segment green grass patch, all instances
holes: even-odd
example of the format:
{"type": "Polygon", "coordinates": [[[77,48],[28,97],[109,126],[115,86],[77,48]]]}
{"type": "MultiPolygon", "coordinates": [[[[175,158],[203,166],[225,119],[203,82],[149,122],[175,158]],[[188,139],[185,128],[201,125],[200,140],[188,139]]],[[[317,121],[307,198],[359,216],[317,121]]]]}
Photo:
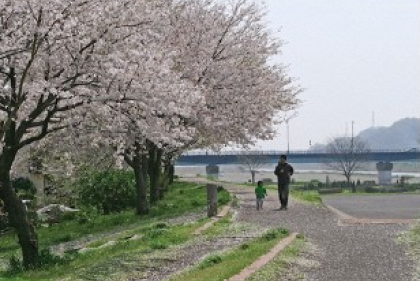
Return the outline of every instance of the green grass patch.
{"type": "MultiPolygon", "coordinates": [[[[322,205],[322,199],[317,190],[300,190],[294,189],[294,185],[290,185],[290,196],[291,196],[295,199],[306,202],[316,205],[322,205]]],[[[269,190],[276,190],[278,189],[277,185],[269,185],[265,187],[269,190]]]]}
{"type": "Polygon", "coordinates": [[[211,228],[207,229],[203,234],[211,236],[215,236],[219,235],[225,231],[231,224],[232,226],[232,215],[226,215],[226,216],[216,221],[211,228]]]}
{"type": "Polygon", "coordinates": [[[200,281],[204,280],[209,281],[220,281],[225,280],[237,274],[244,268],[248,266],[262,255],[266,253],[279,242],[279,241],[288,236],[288,231],[283,229],[276,229],[268,232],[261,237],[246,243],[233,250],[223,254],[217,255],[211,255],[207,257],[193,269],[175,276],[168,280],[173,281],[200,281]]]}
{"type": "MultiPolygon", "coordinates": [[[[115,245],[109,246],[105,248],[95,250],[82,254],[75,254],[76,258],[61,265],[46,269],[23,272],[16,276],[12,276],[2,275],[5,277],[21,278],[26,281],[33,280],[62,280],[68,278],[68,280],[107,280],[114,275],[113,280],[119,280],[115,276],[136,270],[136,266],[144,261],[138,259],[144,256],[166,248],[184,243],[193,237],[193,231],[204,223],[194,223],[196,224],[178,225],[172,227],[156,228],[156,224],[152,224],[148,227],[143,229],[142,238],[137,240],[131,241],[130,240],[120,241],[115,245]]],[[[6,280],[14,280],[7,278],[6,280]]]]}
{"type": "MultiPolygon", "coordinates": [[[[247,281],[261,281],[282,280],[285,273],[288,269],[290,261],[292,261],[297,258],[298,258],[303,249],[304,249],[305,243],[303,236],[298,236],[294,242],[287,247],[276,257],[270,262],[263,267],[248,278],[247,281]]],[[[293,276],[296,277],[292,280],[297,280],[298,278],[302,280],[304,276],[293,276]]]]}
{"type": "MultiPolygon", "coordinates": [[[[199,223],[183,226],[177,226],[169,228],[162,220],[164,220],[197,211],[204,211],[207,203],[205,186],[193,183],[176,182],[170,188],[164,199],[152,207],[148,215],[139,216],[135,215],[134,210],[108,215],[99,215],[95,214],[89,215],[89,220],[80,223],[76,220],[62,222],[47,228],[38,228],[39,248],[44,249],[65,242],[74,241],[89,235],[104,237],[89,244],[88,247],[95,248],[104,244],[110,240],[119,241],[117,245],[79,255],[65,265],[61,265],[39,271],[31,271],[12,276],[8,275],[5,270],[9,263],[10,258],[14,256],[20,259],[20,250],[15,233],[10,233],[0,237],[0,280],[38,280],[53,280],[58,277],[70,275],[88,268],[95,268],[106,260],[112,261],[116,258],[126,255],[130,256],[134,253],[138,254],[166,248],[182,243],[190,239],[193,231],[207,221],[201,219],[199,223]],[[141,235],[141,239],[132,241],[127,239],[135,234],[141,235]]],[[[218,200],[220,205],[230,202],[230,194],[221,188],[218,192],[218,200]]],[[[81,280],[90,280],[82,276],[81,280]]]]}
{"type": "Polygon", "coordinates": [[[322,205],[322,199],[318,192],[316,191],[305,191],[291,190],[290,195],[294,198],[317,205],[322,205]]]}
{"type": "Polygon", "coordinates": [[[420,221],[417,221],[411,228],[410,230],[404,233],[399,237],[399,241],[407,245],[409,249],[409,252],[414,262],[414,279],[412,280],[420,280],[420,221]]]}

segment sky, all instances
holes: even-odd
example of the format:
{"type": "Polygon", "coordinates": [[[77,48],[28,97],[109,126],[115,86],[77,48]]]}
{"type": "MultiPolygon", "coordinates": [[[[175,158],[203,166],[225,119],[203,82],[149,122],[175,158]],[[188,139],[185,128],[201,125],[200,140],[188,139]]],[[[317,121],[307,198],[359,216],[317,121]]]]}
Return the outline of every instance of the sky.
{"type": "Polygon", "coordinates": [[[289,120],[289,138],[287,138],[287,127],[284,123],[276,126],[278,133],[273,141],[259,142],[256,148],[270,150],[286,150],[288,142],[290,150],[304,150],[317,143],[326,143],[330,138],[346,135],[350,136],[353,128],[354,135],[372,126],[389,126],[400,119],[410,117],[420,117],[420,0],[339,0],[265,0],[269,28],[285,42],[282,48],[282,54],[274,60],[288,65],[288,72],[305,91],[298,97],[304,102],[297,110],[297,116],[289,120]]]}

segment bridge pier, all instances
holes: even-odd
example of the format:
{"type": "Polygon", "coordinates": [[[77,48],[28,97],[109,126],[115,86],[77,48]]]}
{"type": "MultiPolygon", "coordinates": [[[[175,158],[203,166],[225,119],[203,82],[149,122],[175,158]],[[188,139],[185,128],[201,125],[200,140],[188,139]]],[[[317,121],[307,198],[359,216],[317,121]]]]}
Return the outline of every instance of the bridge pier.
{"type": "Polygon", "coordinates": [[[378,172],[378,177],[379,185],[391,185],[392,181],[392,175],[393,163],[387,162],[379,162],[375,164],[378,172]]]}

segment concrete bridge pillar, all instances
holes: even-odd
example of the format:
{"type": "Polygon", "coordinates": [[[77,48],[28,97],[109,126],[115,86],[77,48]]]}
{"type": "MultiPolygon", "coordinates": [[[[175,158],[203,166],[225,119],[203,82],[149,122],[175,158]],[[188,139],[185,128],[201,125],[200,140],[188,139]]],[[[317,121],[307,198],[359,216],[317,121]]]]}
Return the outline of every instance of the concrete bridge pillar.
{"type": "Polygon", "coordinates": [[[378,172],[378,177],[379,185],[390,185],[392,182],[392,175],[393,163],[387,162],[379,162],[375,164],[378,172]]]}

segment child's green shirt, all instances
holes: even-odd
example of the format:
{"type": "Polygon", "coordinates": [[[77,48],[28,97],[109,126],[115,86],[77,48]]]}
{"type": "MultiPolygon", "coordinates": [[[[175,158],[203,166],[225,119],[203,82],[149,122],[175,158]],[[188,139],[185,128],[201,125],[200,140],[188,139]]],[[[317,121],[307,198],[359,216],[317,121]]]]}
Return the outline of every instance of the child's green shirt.
{"type": "Polygon", "coordinates": [[[266,194],[267,196],[266,188],[263,186],[257,186],[255,189],[255,193],[257,198],[265,198],[266,194]]]}

